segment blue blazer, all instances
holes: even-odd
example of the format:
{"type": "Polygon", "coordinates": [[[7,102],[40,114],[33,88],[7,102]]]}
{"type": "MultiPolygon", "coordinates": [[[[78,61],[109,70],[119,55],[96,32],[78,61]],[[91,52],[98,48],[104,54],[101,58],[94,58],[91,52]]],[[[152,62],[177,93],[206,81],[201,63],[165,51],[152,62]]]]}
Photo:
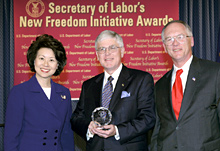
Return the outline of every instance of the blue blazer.
{"type": "Polygon", "coordinates": [[[4,138],[4,147],[5,151],[74,151],[74,147],[73,132],[70,125],[70,118],[72,113],[71,102],[71,98],[69,90],[63,86],[56,83],[51,80],[51,98],[49,101],[34,74],[34,76],[28,81],[13,87],[11,91],[9,96],[8,101],[6,112],[6,116],[4,138]]]}

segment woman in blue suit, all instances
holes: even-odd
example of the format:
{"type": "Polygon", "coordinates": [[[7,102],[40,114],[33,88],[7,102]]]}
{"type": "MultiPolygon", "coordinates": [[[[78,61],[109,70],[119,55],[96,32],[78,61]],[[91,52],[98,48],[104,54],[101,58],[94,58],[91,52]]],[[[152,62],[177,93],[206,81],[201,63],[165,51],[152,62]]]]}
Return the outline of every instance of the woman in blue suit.
{"type": "Polygon", "coordinates": [[[70,125],[70,119],[72,112],[70,91],[66,88],[52,81],[51,77],[59,75],[66,64],[66,54],[63,44],[49,35],[45,34],[36,38],[36,41],[33,41],[27,52],[27,61],[31,69],[36,74],[29,80],[21,84],[14,86],[11,91],[8,100],[6,115],[4,139],[4,145],[5,151],[74,151],[74,147],[73,132],[70,125]]]}

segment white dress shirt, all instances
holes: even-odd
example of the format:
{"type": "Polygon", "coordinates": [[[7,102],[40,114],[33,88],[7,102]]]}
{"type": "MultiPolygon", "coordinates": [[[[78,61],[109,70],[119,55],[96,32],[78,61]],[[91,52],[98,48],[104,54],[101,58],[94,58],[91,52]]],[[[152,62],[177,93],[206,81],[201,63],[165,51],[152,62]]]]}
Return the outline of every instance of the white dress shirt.
{"type": "MultiPolygon", "coordinates": [[[[102,90],[103,89],[108,80],[109,76],[112,76],[113,78],[112,84],[113,86],[113,92],[116,86],[117,82],[117,81],[122,69],[122,64],[120,64],[120,65],[116,71],[111,75],[109,75],[105,70],[104,73],[103,86],[102,90]]],[[[92,139],[94,135],[89,131],[89,128],[87,131],[87,142],[91,137],[92,139]]],[[[114,136],[117,141],[118,139],[119,141],[120,137],[117,126],[115,126],[116,131],[116,135],[114,136]]]]}
{"type": "MultiPolygon", "coordinates": [[[[188,75],[188,73],[193,57],[192,55],[189,60],[180,68],[176,67],[177,66],[173,65],[174,67],[174,69],[172,73],[172,87],[175,81],[176,75],[176,71],[180,69],[184,70],[183,71],[183,72],[180,76],[182,83],[183,93],[184,95],[184,92],[185,88],[188,75]]],[[[171,90],[172,92],[172,88],[171,86],[171,90]]]]}
{"type": "Polygon", "coordinates": [[[50,101],[51,92],[51,88],[43,88],[42,86],[42,88],[44,92],[50,101]]]}

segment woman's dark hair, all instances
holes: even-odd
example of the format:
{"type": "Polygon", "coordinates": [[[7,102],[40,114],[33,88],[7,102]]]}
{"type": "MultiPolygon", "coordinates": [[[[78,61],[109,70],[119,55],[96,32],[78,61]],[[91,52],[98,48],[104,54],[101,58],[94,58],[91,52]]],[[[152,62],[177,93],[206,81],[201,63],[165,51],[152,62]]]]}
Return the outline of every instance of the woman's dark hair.
{"type": "Polygon", "coordinates": [[[66,61],[67,59],[65,50],[61,42],[54,38],[53,37],[53,36],[47,34],[43,34],[43,35],[37,37],[35,41],[33,41],[29,48],[27,52],[27,61],[30,67],[31,71],[36,72],[34,66],[34,62],[36,58],[38,50],[42,48],[48,48],[52,49],[55,55],[55,57],[58,62],[58,67],[54,75],[55,76],[59,75],[62,71],[65,65],[66,65],[66,61]]]}

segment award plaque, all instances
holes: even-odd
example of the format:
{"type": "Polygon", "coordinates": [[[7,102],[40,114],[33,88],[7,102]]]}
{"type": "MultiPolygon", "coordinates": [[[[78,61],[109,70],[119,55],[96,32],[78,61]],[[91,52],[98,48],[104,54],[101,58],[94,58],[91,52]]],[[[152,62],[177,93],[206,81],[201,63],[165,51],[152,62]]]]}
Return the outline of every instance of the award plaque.
{"type": "Polygon", "coordinates": [[[96,108],[92,113],[91,119],[92,117],[92,119],[95,123],[96,124],[100,127],[105,126],[103,125],[107,125],[111,122],[112,116],[111,112],[107,109],[109,108],[101,107],[96,108]]]}

